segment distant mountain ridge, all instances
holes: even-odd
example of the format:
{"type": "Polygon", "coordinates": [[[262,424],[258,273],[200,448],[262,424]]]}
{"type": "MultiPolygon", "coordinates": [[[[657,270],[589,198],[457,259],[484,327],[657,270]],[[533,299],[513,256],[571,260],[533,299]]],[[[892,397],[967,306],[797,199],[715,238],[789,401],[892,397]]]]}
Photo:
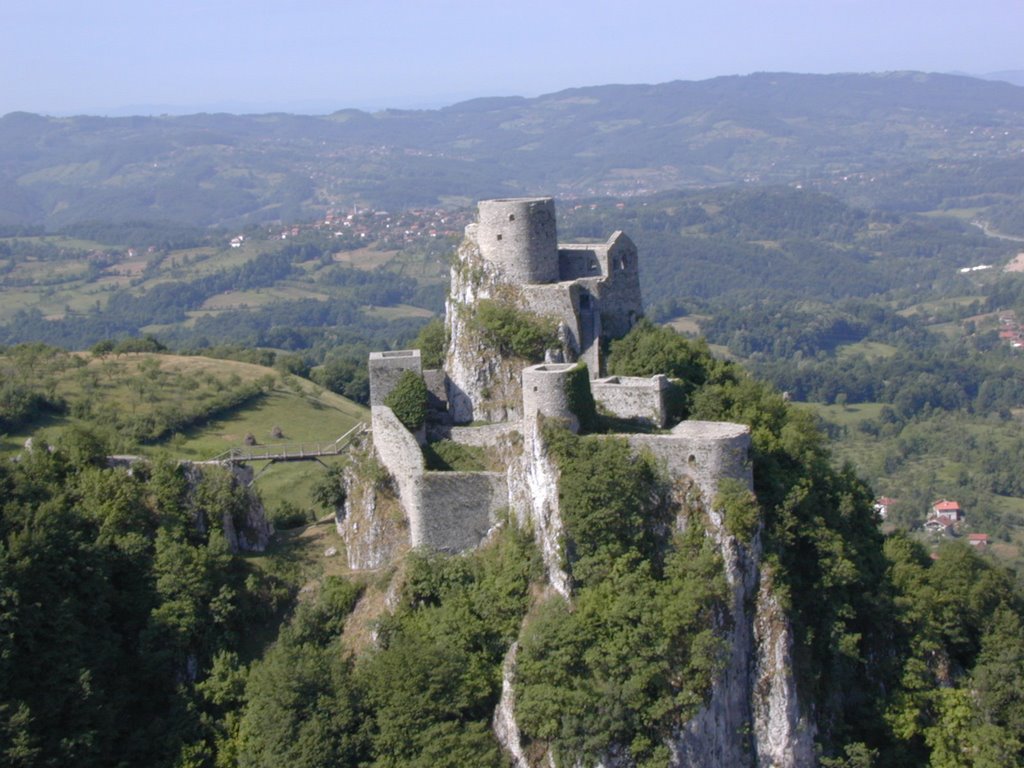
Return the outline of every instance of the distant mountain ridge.
{"type": "Polygon", "coordinates": [[[356,203],[381,207],[429,206],[504,195],[551,193],[564,197],[646,194],[671,189],[738,183],[813,183],[829,188],[855,177],[839,194],[884,204],[893,191],[922,175],[946,174],[974,184],[957,194],[1021,194],[1011,181],[990,189],[992,177],[1024,178],[1024,89],[1004,82],[949,75],[899,72],[876,74],[805,75],[768,73],[651,85],[611,85],[570,89],[534,98],[507,97],[474,99],[436,110],[339,111],[325,116],[200,114],[174,117],[54,118],[14,112],[0,119],[0,225],[57,227],[80,220],[170,220],[207,225],[309,217],[356,203]]]}

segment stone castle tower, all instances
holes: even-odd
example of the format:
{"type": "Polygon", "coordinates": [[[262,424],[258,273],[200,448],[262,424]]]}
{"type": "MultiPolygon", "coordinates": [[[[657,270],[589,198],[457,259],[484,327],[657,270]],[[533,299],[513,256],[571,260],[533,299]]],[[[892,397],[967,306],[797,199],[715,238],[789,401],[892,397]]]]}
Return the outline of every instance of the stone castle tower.
{"type": "Polygon", "coordinates": [[[558,326],[559,346],[548,351],[549,362],[586,362],[592,378],[604,373],[602,343],[624,336],[643,313],[636,246],[623,232],[616,232],[604,243],[558,243],[554,199],[543,197],[487,200],[479,202],[478,222],[468,226],[452,270],[451,292],[446,310],[447,331],[451,341],[446,366],[450,383],[449,398],[455,423],[465,423],[477,419],[497,420],[520,415],[517,388],[506,386],[520,370],[501,370],[498,364],[480,367],[483,346],[472,328],[472,313],[481,299],[503,300],[540,318],[553,319],[558,326]]]}

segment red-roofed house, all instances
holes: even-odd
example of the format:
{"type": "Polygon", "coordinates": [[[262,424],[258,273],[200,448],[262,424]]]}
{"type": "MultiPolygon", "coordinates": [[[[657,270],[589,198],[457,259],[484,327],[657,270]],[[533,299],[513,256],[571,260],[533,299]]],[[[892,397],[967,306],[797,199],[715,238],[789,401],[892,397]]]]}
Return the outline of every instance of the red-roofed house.
{"type": "Polygon", "coordinates": [[[944,516],[952,518],[956,522],[963,520],[963,512],[958,502],[943,499],[935,502],[932,506],[930,517],[944,516]]]}
{"type": "Polygon", "coordinates": [[[982,533],[970,533],[967,537],[969,544],[980,549],[985,549],[988,545],[988,534],[982,533]]]}

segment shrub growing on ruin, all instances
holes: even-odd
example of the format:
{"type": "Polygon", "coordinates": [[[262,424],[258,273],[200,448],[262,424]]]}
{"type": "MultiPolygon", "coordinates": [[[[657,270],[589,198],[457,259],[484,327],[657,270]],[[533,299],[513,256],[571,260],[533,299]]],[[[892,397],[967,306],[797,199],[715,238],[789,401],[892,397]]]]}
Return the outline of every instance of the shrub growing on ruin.
{"type": "Polygon", "coordinates": [[[475,322],[489,344],[493,346],[503,355],[536,362],[543,361],[546,350],[558,344],[557,328],[554,321],[539,316],[531,312],[521,310],[509,304],[492,300],[480,300],[477,304],[475,322]]]}
{"type": "Polygon", "coordinates": [[[398,419],[410,430],[416,430],[424,424],[426,418],[428,391],[421,375],[411,370],[403,372],[392,391],[384,399],[383,404],[390,408],[398,419]]]}
{"type": "Polygon", "coordinates": [[[713,505],[722,512],[724,524],[727,531],[745,544],[750,544],[757,529],[760,517],[757,499],[744,483],[732,478],[723,478],[719,484],[719,488],[713,505]]]}
{"type": "Polygon", "coordinates": [[[715,363],[705,342],[687,339],[669,328],[655,325],[648,320],[642,318],[626,336],[611,343],[608,364],[609,372],[614,375],[629,376],[650,376],[661,373],[673,380],[667,403],[670,421],[675,422],[688,418],[692,407],[691,400],[695,391],[708,380],[709,375],[714,371],[715,363]]]}

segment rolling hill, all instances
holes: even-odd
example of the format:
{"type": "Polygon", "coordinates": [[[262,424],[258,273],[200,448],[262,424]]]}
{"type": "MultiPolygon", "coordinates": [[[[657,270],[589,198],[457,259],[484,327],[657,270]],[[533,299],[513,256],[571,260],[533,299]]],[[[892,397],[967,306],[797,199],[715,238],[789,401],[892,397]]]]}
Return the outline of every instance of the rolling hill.
{"type": "Polygon", "coordinates": [[[176,117],[57,118],[13,112],[0,119],[0,225],[58,227],[83,220],[169,220],[204,225],[299,219],[355,203],[386,207],[466,203],[475,198],[543,193],[564,197],[646,194],[666,190],[738,183],[786,183],[816,186],[862,205],[910,210],[997,204],[1024,193],[1024,89],[1010,84],[950,75],[902,72],[881,74],[805,75],[768,73],[653,85],[611,85],[567,90],[535,98],[481,98],[435,110],[364,112],[347,109],[323,116],[202,114],[176,117]]]}

